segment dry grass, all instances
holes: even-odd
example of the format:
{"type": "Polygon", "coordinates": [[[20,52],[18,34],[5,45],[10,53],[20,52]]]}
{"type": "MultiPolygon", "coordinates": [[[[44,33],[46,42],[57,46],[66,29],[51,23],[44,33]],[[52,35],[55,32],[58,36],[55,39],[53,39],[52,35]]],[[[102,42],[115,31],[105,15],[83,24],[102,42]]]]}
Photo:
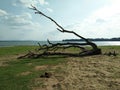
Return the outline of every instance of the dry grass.
{"type": "Polygon", "coordinates": [[[33,72],[27,71],[17,74],[17,76],[26,76],[32,73],[33,72]]]}
{"type": "MultiPolygon", "coordinates": [[[[33,88],[33,90],[119,90],[120,88],[120,55],[116,56],[117,57],[112,56],[98,55],[94,56],[92,56],[79,58],[75,58],[71,57],[67,58],[68,60],[68,62],[61,65],[60,64],[58,68],[57,66],[57,71],[55,71],[53,76],[51,78],[45,79],[43,77],[43,85],[39,87],[33,88]]],[[[118,50],[117,50],[118,54],[120,51],[118,50]]]]}
{"type": "Polygon", "coordinates": [[[48,68],[48,65],[41,65],[39,66],[35,66],[34,70],[37,71],[44,70],[48,68]]]}
{"type": "Polygon", "coordinates": [[[15,55],[10,55],[12,56],[7,55],[9,56],[0,57],[0,67],[8,66],[7,62],[14,61],[16,60],[17,56],[15,55]]]}

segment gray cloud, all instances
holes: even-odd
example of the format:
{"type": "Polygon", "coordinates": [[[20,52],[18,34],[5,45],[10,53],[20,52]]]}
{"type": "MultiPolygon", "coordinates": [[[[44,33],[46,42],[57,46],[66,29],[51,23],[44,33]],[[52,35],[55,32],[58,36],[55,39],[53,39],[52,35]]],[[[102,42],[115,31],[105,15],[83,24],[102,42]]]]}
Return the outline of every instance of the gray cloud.
{"type": "Polygon", "coordinates": [[[8,14],[5,10],[0,9],[0,16],[4,16],[8,14]]]}
{"type": "Polygon", "coordinates": [[[43,0],[15,0],[17,1],[13,2],[13,6],[18,6],[19,5],[25,7],[30,7],[31,4],[36,6],[37,4],[44,5],[49,5],[49,3],[47,1],[43,0]]]}
{"type": "Polygon", "coordinates": [[[16,6],[21,6],[22,8],[31,7],[31,5],[36,6],[40,6],[46,8],[44,9],[50,12],[54,12],[52,11],[54,10],[48,7],[49,3],[45,0],[16,0],[16,1],[12,3],[12,5],[18,7],[16,6]]]}
{"type": "Polygon", "coordinates": [[[20,15],[13,15],[7,14],[9,15],[3,16],[1,17],[2,21],[1,19],[1,23],[6,25],[9,26],[19,26],[28,25],[32,24],[32,20],[31,22],[32,16],[28,13],[24,13],[20,15]]]}
{"type": "Polygon", "coordinates": [[[98,19],[97,18],[96,23],[104,23],[106,21],[103,19],[98,19]]]}
{"type": "Polygon", "coordinates": [[[20,5],[18,6],[29,7],[31,4],[36,5],[38,3],[37,0],[15,0],[17,1],[13,2],[13,6],[17,6],[20,5]]]}

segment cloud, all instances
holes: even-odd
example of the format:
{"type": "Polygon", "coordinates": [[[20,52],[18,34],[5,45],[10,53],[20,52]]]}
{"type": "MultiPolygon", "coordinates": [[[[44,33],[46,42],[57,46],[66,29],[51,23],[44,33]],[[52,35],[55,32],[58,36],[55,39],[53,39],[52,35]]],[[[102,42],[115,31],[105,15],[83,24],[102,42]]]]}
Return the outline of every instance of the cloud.
{"type": "Polygon", "coordinates": [[[103,19],[96,19],[96,23],[100,23],[99,24],[107,22],[103,19]]]}
{"type": "Polygon", "coordinates": [[[46,9],[50,12],[53,12],[53,9],[49,8],[46,9]]]}
{"type": "Polygon", "coordinates": [[[32,3],[32,5],[36,5],[38,3],[37,0],[15,0],[17,1],[13,2],[13,6],[18,6],[18,5],[26,7],[29,7],[32,3]]]}
{"type": "Polygon", "coordinates": [[[8,13],[6,16],[2,16],[1,19],[2,19],[0,23],[1,30],[0,33],[1,40],[38,40],[42,38],[43,40],[43,35],[39,35],[41,34],[45,32],[46,31],[41,31],[42,29],[42,27],[40,23],[33,21],[32,20],[32,16],[28,13],[23,13],[19,15],[12,15],[8,13]]]}
{"type": "Polygon", "coordinates": [[[39,0],[40,4],[43,5],[48,5],[49,3],[47,1],[43,0],[39,0]]]}
{"type": "Polygon", "coordinates": [[[120,36],[120,22],[119,24],[120,18],[120,7],[118,3],[117,4],[115,3],[112,4],[104,7],[102,7],[99,9],[95,11],[90,15],[82,21],[78,23],[72,24],[74,25],[69,25],[69,27],[66,27],[67,29],[72,30],[83,36],[88,37],[94,38],[105,37],[105,38],[118,37],[120,36]]]}
{"type": "Polygon", "coordinates": [[[0,9],[0,16],[4,16],[8,14],[5,10],[0,9]]]}
{"type": "Polygon", "coordinates": [[[43,0],[15,0],[17,1],[13,2],[13,6],[18,6],[19,5],[25,7],[30,7],[30,5],[35,5],[36,7],[37,4],[44,5],[49,5],[49,3],[47,1],[43,0]]]}
{"type": "MultiPolygon", "coordinates": [[[[36,17],[34,20],[32,14],[31,15],[28,11],[27,14],[23,9],[23,8],[18,12],[20,13],[16,14],[9,12],[11,13],[9,13],[1,9],[0,10],[0,39],[3,40],[47,40],[47,38],[49,34],[45,34],[48,33],[50,29],[49,26],[50,25],[45,25],[47,26],[43,28],[41,23],[36,20],[36,17]]],[[[15,7],[16,6],[21,5],[23,7],[23,6],[25,7],[29,6],[32,2],[33,1],[35,1],[34,4],[38,4],[38,3],[40,4],[39,0],[15,0],[17,1],[13,3],[15,7]]],[[[47,5],[47,2],[44,2],[45,5],[47,5]]],[[[50,12],[52,12],[52,9],[49,9],[50,12]]]]}
{"type": "Polygon", "coordinates": [[[32,16],[28,13],[24,13],[20,15],[14,15],[8,14],[7,16],[3,16],[1,23],[7,25],[8,26],[12,26],[10,27],[15,26],[20,26],[27,25],[32,23],[31,18],[32,20],[32,16]]]}

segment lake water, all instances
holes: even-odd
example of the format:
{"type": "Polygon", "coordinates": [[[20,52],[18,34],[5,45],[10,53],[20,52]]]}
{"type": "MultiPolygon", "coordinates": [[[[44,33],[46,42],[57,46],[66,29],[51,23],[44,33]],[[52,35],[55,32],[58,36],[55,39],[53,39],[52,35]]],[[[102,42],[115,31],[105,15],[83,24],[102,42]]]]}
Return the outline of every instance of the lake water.
{"type": "MultiPolygon", "coordinates": [[[[42,45],[47,44],[49,44],[45,41],[0,41],[0,47],[4,47],[13,46],[28,45],[38,45],[38,42],[42,45]]],[[[95,43],[99,46],[112,46],[113,45],[120,46],[120,41],[96,41],[93,43],[95,43]]],[[[61,41],[50,41],[53,43],[59,43],[57,42],[61,43],[65,43],[61,41]]]]}

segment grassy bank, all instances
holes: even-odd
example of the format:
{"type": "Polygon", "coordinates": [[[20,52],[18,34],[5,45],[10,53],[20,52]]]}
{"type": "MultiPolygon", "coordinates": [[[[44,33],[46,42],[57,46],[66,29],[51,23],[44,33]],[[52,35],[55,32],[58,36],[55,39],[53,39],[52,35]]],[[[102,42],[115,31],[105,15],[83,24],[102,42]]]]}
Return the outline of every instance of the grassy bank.
{"type": "MultiPolygon", "coordinates": [[[[34,46],[17,46],[13,47],[0,47],[0,90],[49,90],[98,90],[119,90],[120,87],[120,46],[107,46],[101,47],[103,52],[103,53],[111,51],[116,51],[119,55],[115,57],[113,56],[108,57],[110,56],[101,55],[78,58],[68,57],[66,58],[58,56],[52,57],[48,57],[36,59],[22,59],[20,60],[16,59],[18,56],[23,55],[29,51],[29,50],[33,50],[38,47],[34,46]],[[40,75],[45,72],[50,72],[52,73],[52,77],[47,79],[45,78],[40,78],[40,75]]],[[[71,50],[74,51],[74,50],[75,49],[71,50]]]]}

